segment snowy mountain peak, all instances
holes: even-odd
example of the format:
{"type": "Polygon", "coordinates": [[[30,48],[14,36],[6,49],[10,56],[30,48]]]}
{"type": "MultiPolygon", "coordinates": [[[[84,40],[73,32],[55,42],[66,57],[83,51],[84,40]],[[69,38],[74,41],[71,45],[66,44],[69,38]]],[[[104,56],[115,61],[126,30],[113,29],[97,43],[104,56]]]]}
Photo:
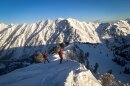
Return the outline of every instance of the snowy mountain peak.
{"type": "Polygon", "coordinates": [[[3,24],[5,23],[0,23],[0,29],[3,28],[7,27],[9,25],[3,24]]]}
{"type": "Polygon", "coordinates": [[[128,21],[130,21],[130,18],[125,19],[128,21]]]}
{"type": "Polygon", "coordinates": [[[130,26],[130,18],[127,18],[126,20],[130,26]]]}
{"type": "MultiPolygon", "coordinates": [[[[77,41],[82,42],[96,43],[100,43],[102,40],[103,37],[103,40],[111,37],[115,35],[114,34],[118,35],[122,34],[126,36],[126,35],[130,33],[130,27],[127,21],[122,20],[112,24],[108,23],[100,23],[102,24],[90,22],[89,23],[85,22],[82,22],[78,20],[70,18],[66,19],[62,18],[59,18],[53,21],[51,20],[41,21],[36,23],[30,24],[24,24],[20,25],[16,24],[10,25],[1,26],[0,29],[1,34],[0,39],[1,41],[0,46],[2,50],[8,49],[16,47],[32,46],[36,46],[50,44],[65,42],[73,42],[77,41]]],[[[1,55],[3,56],[7,53],[3,53],[1,55]]],[[[21,50],[23,52],[24,50],[25,49],[21,50]]]]}
{"type": "Polygon", "coordinates": [[[79,21],[79,20],[71,18],[67,18],[66,20],[68,20],[70,22],[79,21]]]}
{"type": "Polygon", "coordinates": [[[54,21],[60,21],[65,20],[65,18],[58,18],[54,21]]]}

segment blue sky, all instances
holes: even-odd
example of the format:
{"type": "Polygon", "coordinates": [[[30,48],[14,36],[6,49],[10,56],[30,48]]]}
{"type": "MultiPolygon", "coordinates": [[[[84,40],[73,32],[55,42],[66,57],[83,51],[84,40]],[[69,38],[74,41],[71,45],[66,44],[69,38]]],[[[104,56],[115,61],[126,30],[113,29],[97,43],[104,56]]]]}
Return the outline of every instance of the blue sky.
{"type": "Polygon", "coordinates": [[[41,20],[51,19],[53,20],[59,18],[74,18],[78,19],[82,21],[93,21],[98,20],[105,21],[109,21],[121,19],[125,19],[129,17],[130,17],[130,0],[0,0],[0,22],[3,22],[8,24],[11,23],[30,23],[35,22],[41,20]]]}

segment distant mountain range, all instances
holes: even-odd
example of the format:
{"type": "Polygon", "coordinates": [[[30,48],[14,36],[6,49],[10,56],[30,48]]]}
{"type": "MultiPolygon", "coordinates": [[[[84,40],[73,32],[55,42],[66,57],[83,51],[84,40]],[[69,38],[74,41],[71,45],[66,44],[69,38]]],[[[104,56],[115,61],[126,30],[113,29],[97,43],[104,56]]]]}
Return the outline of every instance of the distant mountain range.
{"type": "Polygon", "coordinates": [[[58,43],[67,42],[80,42],[99,43],[104,43],[108,45],[116,45],[130,42],[128,39],[130,38],[129,33],[130,35],[130,23],[129,19],[117,21],[112,23],[100,23],[88,22],[84,22],[74,19],[70,18],[66,19],[62,18],[59,18],[55,20],[50,20],[42,21],[30,24],[13,24],[7,25],[3,23],[0,23],[0,50],[1,50],[0,54],[0,58],[5,57],[7,57],[6,58],[10,56],[15,57],[22,57],[26,56],[31,55],[31,51],[30,53],[29,49],[33,50],[32,53],[34,53],[36,49],[34,48],[40,45],[45,45],[58,43]],[[15,52],[20,53],[19,56],[18,54],[17,56],[15,52]],[[34,47],[32,48],[26,48],[28,47],[34,47]],[[27,55],[23,55],[23,53],[25,54],[27,55]],[[8,53],[6,52],[9,51],[8,53]],[[29,50],[29,55],[28,53],[29,50]]]}

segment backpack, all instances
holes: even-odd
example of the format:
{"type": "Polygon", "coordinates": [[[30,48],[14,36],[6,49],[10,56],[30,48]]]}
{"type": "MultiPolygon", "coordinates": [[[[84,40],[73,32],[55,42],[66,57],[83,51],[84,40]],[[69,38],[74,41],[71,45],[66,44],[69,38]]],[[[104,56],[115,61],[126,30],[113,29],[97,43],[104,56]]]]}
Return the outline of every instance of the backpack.
{"type": "Polygon", "coordinates": [[[47,59],[48,56],[45,52],[43,55],[43,58],[47,59]]]}

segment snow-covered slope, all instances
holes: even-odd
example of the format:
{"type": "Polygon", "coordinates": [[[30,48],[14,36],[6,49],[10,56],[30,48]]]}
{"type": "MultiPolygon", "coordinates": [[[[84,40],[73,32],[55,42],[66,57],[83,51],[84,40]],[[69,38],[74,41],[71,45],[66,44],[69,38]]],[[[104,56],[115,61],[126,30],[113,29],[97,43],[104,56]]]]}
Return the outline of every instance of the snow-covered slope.
{"type": "MultiPolygon", "coordinates": [[[[64,57],[75,60],[77,61],[72,61],[64,62],[64,63],[60,65],[58,60],[54,59],[51,63],[47,64],[39,63],[41,64],[34,64],[27,67],[26,68],[18,69],[12,72],[5,75],[0,76],[0,86],[24,86],[22,85],[29,86],[27,85],[34,86],[78,86],[76,85],[83,86],[100,86],[99,82],[93,77],[93,74],[82,65],[77,62],[85,63],[86,58],[82,58],[84,53],[89,53],[89,57],[87,59],[89,60],[89,64],[91,71],[93,71],[95,63],[99,63],[99,67],[97,71],[101,74],[108,72],[110,70],[112,70],[113,75],[119,80],[120,80],[124,83],[129,83],[130,85],[130,79],[129,75],[125,74],[124,75],[124,71],[125,67],[130,67],[130,62],[126,60],[127,64],[125,66],[121,66],[112,61],[112,59],[116,57],[112,54],[117,51],[114,51],[113,53],[112,49],[116,47],[120,47],[122,45],[130,44],[130,21],[129,19],[125,20],[121,20],[116,22],[110,23],[102,23],[82,22],[75,19],[69,18],[67,19],[59,18],[53,21],[51,20],[41,21],[36,23],[30,24],[14,24],[6,25],[0,22],[0,58],[8,60],[9,59],[20,59],[28,57],[34,54],[38,51],[49,51],[49,50],[54,44],[64,42],[69,42],[73,44],[71,44],[65,48],[66,52],[70,53],[69,52],[68,50],[72,50],[70,52],[71,57],[66,56],[64,57]],[[73,48],[74,43],[72,42],[80,42],[80,44],[78,44],[78,48],[73,48]],[[87,42],[86,44],[84,43],[87,42]]],[[[5,64],[0,64],[1,69],[9,65],[5,64]]]]}
{"type": "Polygon", "coordinates": [[[2,48],[6,49],[15,47],[30,46],[34,46],[47,44],[51,43],[67,41],[72,41],[72,43],[77,35],[77,39],[76,40],[82,41],[95,42],[99,42],[99,40],[97,34],[95,30],[97,28],[98,24],[92,23],[81,22],[77,20],[69,18],[67,19],[62,19],[60,18],[54,21],[49,20],[37,22],[37,23],[30,24],[14,25],[10,25],[6,28],[4,30],[0,28],[1,33],[2,31],[1,35],[0,40],[1,38],[1,48],[2,48]],[[76,30],[76,35],[75,33],[76,30]]]}
{"type": "MultiPolygon", "coordinates": [[[[98,35],[96,31],[96,27],[97,28],[99,24],[98,23],[94,23],[88,22],[90,23],[85,22],[81,22],[75,19],[69,18],[67,19],[59,18],[53,21],[50,20],[42,21],[36,23],[30,24],[20,24],[22,25],[15,24],[7,25],[6,27],[2,25],[0,28],[0,47],[1,49],[0,58],[4,57],[7,58],[11,56],[12,57],[24,57],[33,53],[35,52],[33,52],[29,54],[26,53],[29,49],[35,51],[37,46],[38,48],[39,46],[39,45],[44,45],[57,43],[66,42],[64,41],[71,42],[76,41],[87,42],[85,41],[93,43],[100,42],[98,35]],[[16,53],[19,53],[19,55],[16,55],[16,53]]],[[[40,47],[44,47],[42,46],[40,46],[40,47]]]]}
{"type": "MultiPolygon", "coordinates": [[[[59,18],[53,21],[52,20],[40,21],[36,23],[28,24],[14,24],[6,25],[2,23],[0,25],[0,52],[0,58],[10,58],[8,57],[21,58],[26,57],[32,55],[39,47],[42,48],[44,47],[40,45],[47,45],[57,43],[66,42],[72,42],[76,41],[83,42],[95,43],[99,43],[103,42],[103,43],[107,44],[107,46],[117,45],[118,44],[119,45],[125,43],[129,43],[130,35],[130,23],[129,19],[123,20],[118,21],[113,23],[100,23],[86,22],[82,22],[78,20],[70,18],[66,19],[62,18],[59,18]],[[18,53],[19,53],[19,55],[15,54],[18,53]]],[[[38,49],[41,51],[42,51],[42,49],[38,49]]]]}
{"type": "MultiPolygon", "coordinates": [[[[114,59],[114,56],[112,51],[107,48],[107,47],[102,44],[100,44],[96,46],[95,45],[93,46],[89,45],[85,46],[86,45],[80,45],[80,48],[84,50],[85,52],[89,52],[89,56],[88,59],[90,64],[92,68],[94,67],[95,63],[98,63],[99,65],[98,72],[102,74],[108,72],[110,70],[112,70],[112,74],[119,80],[125,83],[129,83],[130,83],[129,80],[130,82],[130,78],[129,75],[124,74],[123,72],[125,68],[125,66],[123,67],[119,65],[118,65],[114,62],[111,60],[114,59]]],[[[128,60],[128,64],[125,65],[128,67],[130,66],[130,62],[128,60]]]]}
{"type": "Polygon", "coordinates": [[[97,70],[97,73],[102,74],[103,74],[109,71],[110,70],[112,70],[112,73],[115,77],[117,79],[124,83],[129,83],[130,85],[130,79],[129,75],[125,74],[124,75],[124,71],[125,67],[130,67],[130,62],[128,61],[127,60],[127,64],[124,66],[119,65],[111,60],[115,58],[115,57],[113,53],[113,51],[112,51],[104,44],[103,43],[99,44],[81,44],[75,43],[77,44],[72,44],[66,47],[65,50],[71,52],[71,54],[67,53],[70,55],[67,55],[67,59],[68,57],[70,58],[79,61],[79,59],[81,59],[81,57],[85,57],[84,58],[84,60],[88,61],[86,65],[87,67],[91,69],[91,71],[94,71],[95,68],[94,67],[97,62],[99,66],[97,70]],[[88,56],[84,55],[87,53],[88,53],[88,56]],[[80,55],[80,54],[82,51],[83,53],[80,55]],[[79,57],[78,59],[78,54],[80,57],[80,58],[79,57]],[[71,56],[72,54],[72,58],[71,56]]]}
{"type": "Polygon", "coordinates": [[[9,25],[3,24],[5,23],[0,23],[0,28],[1,30],[7,27],[9,25]]]}
{"type": "Polygon", "coordinates": [[[107,44],[107,46],[111,45],[109,46],[115,46],[116,45],[117,46],[125,44],[129,44],[130,42],[129,43],[130,35],[130,25],[129,20],[122,20],[112,23],[101,23],[98,28],[97,31],[99,34],[100,39],[107,44]]]}
{"type": "Polygon", "coordinates": [[[18,69],[12,72],[5,75],[0,76],[0,86],[101,86],[100,84],[95,78],[90,71],[85,68],[85,66],[75,61],[70,61],[72,60],[66,61],[64,60],[62,64],[59,64],[59,60],[53,60],[49,63],[45,64],[44,63],[34,64],[25,68],[18,69]]]}

